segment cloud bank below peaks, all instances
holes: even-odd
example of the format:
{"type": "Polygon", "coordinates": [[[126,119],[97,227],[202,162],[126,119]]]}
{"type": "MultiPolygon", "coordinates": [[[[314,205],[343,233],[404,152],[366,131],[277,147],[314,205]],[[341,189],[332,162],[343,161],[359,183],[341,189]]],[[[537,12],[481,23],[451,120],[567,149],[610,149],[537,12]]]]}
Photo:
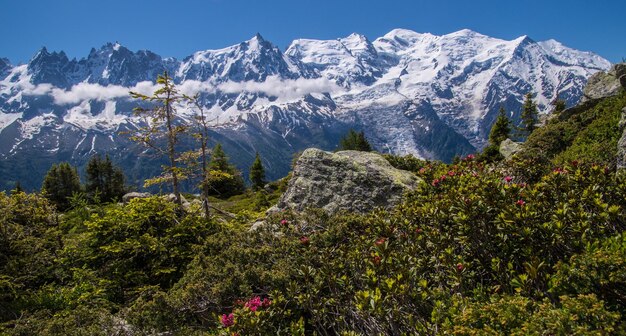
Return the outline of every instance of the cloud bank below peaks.
{"type": "MultiPolygon", "coordinates": [[[[308,94],[316,93],[337,92],[344,89],[326,78],[306,79],[282,79],[272,75],[263,82],[248,81],[244,82],[237,82],[229,81],[217,84],[209,81],[204,82],[192,80],[187,80],[176,86],[179,92],[192,96],[198,93],[214,93],[219,92],[227,94],[232,94],[244,92],[259,93],[278,98],[281,102],[298,99],[308,94]]],[[[151,95],[160,86],[149,81],[138,82],[134,87],[126,87],[115,85],[104,86],[99,84],[89,83],[80,83],[67,90],[61,89],[48,84],[34,85],[28,82],[20,84],[25,95],[50,95],[56,105],[74,105],[87,100],[105,101],[131,97],[128,91],[132,91],[147,95],[151,95]]]]}

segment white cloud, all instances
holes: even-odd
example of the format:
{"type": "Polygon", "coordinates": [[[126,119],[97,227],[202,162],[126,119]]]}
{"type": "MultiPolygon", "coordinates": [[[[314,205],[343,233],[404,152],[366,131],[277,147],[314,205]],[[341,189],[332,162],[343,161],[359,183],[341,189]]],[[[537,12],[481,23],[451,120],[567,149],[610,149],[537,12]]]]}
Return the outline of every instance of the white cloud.
{"type": "Polygon", "coordinates": [[[178,86],[179,92],[187,95],[192,96],[198,93],[212,93],[216,91],[216,87],[214,83],[207,81],[203,82],[194,80],[186,80],[178,86]]]}
{"type": "MultiPolygon", "coordinates": [[[[312,93],[336,92],[343,89],[331,81],[325,78],[307,79],[289,79],[285,80],[275,76],[270,76],[263,82],[248,81],[244,82],[234,82],[230,81],[216,85],[210,81],[203,82],[192,80],[185,81],[178,86],[179,92],[192,96],[198,93],[212,93],[219,91],[226,93],[238,93],[242,92],[263,93],[269,96],[279,97],[281,101],[297,99],[312,93]]],[[[80,83],[67,90],[60,89],[48,84],[33,85],[27,82],[20,83],[26,95],[51,95],[56,105],[75,105],[87,100],[109,101],[114,99],[130,97],[129,90],[150,96],[159,86],[149,81],[138,82],[134,87],[126,87],[114,85],[103,86],[99,84],[87,83],[80,83]]]]}
{"type": "Polygon", "coordinates": [[[298,79],[290,79],[284,80],[273,76],[268,78],[263,82],[256,82],[252,81],[242,82],[233,82],[231,81],[218,85],[218,89],[226,93],[236,93],[244,91],[251,92],[264,93],[270,96],[275,96],[287,100],[299,98],[307,94],[316,93],[335,92],[343,89],[331,81],[325,78],[307,79],[302,78],[298,79]]]}
{"type": "Polygon", "coordinates": [[[115,85],[103,86],[98,84],[86,83],[80,83],[74,86],[68,91],[56,88],[52,90],[51,94],[53,97],[55,104],[61,105],[64,104],[75,104],[87,100],[94,100],[105,101],[120,98],[129,97],[129,91],[133,91],[144,94],[149,95],[158,87],[150,81],[138,82],[134,87],[130,88],[115,85]]]}

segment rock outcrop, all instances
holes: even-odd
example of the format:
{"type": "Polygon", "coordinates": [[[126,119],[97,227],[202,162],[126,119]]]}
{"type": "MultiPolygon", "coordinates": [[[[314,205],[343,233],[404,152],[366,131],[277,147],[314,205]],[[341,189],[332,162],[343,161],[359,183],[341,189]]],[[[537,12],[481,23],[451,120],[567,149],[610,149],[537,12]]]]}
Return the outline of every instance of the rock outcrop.
{"type": "Polygon", "coordinates": [[[513,155],[519,152],[523,149],[523,147],[522,143],[512,141],[511,139],[507,139],[503,141],[502,141],[500,145],[499,150],[500,154],[506,159],[504,160],[509,160],[513,155]]]}
{"type": "MultiPolygon", "coordinates": [[[[613,65],[607,73],[603,72],[596,73],[590,77],[588,82],[583,91],[583,102],[590,100],[613,96],[619,94],[621,89],[626,90],[626,63],[619,63],[613,65]]],[[[622,170],[626,169],[626,107],[622,111],[621,119],[619,123],[619,129],[623,131],[617,146],[617,169],[622,170]]]]}
{"type": "Polygon", "coordinates": [[[614,64],[608,72],[598,72],[590,77],[583,91],[583,96],[581,102],[608,97],[618,94],[621,88],[626,88],[626,63],[617,63],[619,64],[614,64]]]}
{"type": "Polygon", "coordinates": [[[130,192],[123,195],[122,198],[123,203],[128,203],[131,199],[138,198],[147,198],[152,196],[152,194],[145,192],[146,193],[136,192],[130,192]]]}
{"type": "Polygon", "coordinates": [[[270,212],[286,209],[302,211],[308,208],[320,208],[329,213],[334,213],[341,210],[364,213],[378,207],[389,208],[399,203],[404,192],[416,188],[421,180],[412,173],[394,168],[389,163],[385,158],[378,153],[354,151],[343,151],[335,153],[326,152],[315,148],[311,148],[304,151],[297,161],[287,189],[276,206],[269,210],[270,212]]]}

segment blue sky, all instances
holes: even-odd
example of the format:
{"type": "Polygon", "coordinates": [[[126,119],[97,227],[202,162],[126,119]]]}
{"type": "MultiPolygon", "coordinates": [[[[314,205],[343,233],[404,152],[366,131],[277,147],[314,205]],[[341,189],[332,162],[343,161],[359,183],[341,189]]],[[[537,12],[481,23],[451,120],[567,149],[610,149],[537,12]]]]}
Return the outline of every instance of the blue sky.
{"type": "Polygon", "coordinates": [[[468,28],[483,34],[505,39],[526,35],[538,41],[553,38],[572,48],[596,52],[612,62],[619,62],[626,57],[626,0],[542,0],[429,0],[384,0],[379,1],[357,0],[268,0],[264,1],[250,0],[109,0],[105,1],[85,0],[0,0],[0,21],[2,25],[2,42],[0,46],[0,57],[7,57],[14,63],[27,62],[42,45],[57,51],[63,50],[71,57],[84,58],[92,47],[99,47],[107,42],[118,42],[132,50],[149,49],[163,56],[172,56],[180,59],[198,50],[222,48],[249,39],[257,32],[284,50],[291,40],[298,38],[332,39],[358,32],[373,40],[396,28],[403,28],[440,35],[468,28]]]}

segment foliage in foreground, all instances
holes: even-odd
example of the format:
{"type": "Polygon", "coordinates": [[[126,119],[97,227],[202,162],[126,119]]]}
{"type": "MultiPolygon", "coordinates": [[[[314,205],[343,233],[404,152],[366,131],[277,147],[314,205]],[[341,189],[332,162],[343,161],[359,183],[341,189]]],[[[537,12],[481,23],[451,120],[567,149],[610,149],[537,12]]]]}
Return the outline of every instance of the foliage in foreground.
{"type": "MultiPolygon", "coordinates": [[[[246,222],[207,220],[198,215],[201,209],[178,218],[173,204],[158,198],[135,200],[126,206],[110,205],[84,216],[84,221],[59,227],[48,215],[24,218],[23,203],[30,207],[26,214],[43,213],[47,203],[33,195],[0,196],[8,222],[19,228],[32,225],[40,229],[21,236],[37,240],[44,233],[46,245],[32,255],[42,268],[2,268],[3,284],[16,283],[15,279],[31,279],[13,291],[3,288],[3,293],[13,293],[2,300],[4,332],[15,334],[109,334],[121,331],[131,334],[170,332],[175,334],[306,335],[438,334],[563,334],[624,333],[626,306],[622,288],[626,282],[626,239],[624,235],[626,203],[626,181],[601,165],[575,163],[557,167],[534,183],[527,183],[500,170],[467,157],[456,165],[434,164],[412,159],[397,159],[395,163],[412,167],[426,182],[396,209],[362,215],[344,214],[333,216],[314,211],[301,215],[280,212],[269,219],[266,225],[249,232],[246,222]],[[25,196],[37,202],[23,202],[25,196]]],[[[13,242],[2,246],[29,246],[12,235],[1,236],[13,242]]],[[[2,252],[9,258],[22,258],[26,254],[18,249],[2,252]]]]}

